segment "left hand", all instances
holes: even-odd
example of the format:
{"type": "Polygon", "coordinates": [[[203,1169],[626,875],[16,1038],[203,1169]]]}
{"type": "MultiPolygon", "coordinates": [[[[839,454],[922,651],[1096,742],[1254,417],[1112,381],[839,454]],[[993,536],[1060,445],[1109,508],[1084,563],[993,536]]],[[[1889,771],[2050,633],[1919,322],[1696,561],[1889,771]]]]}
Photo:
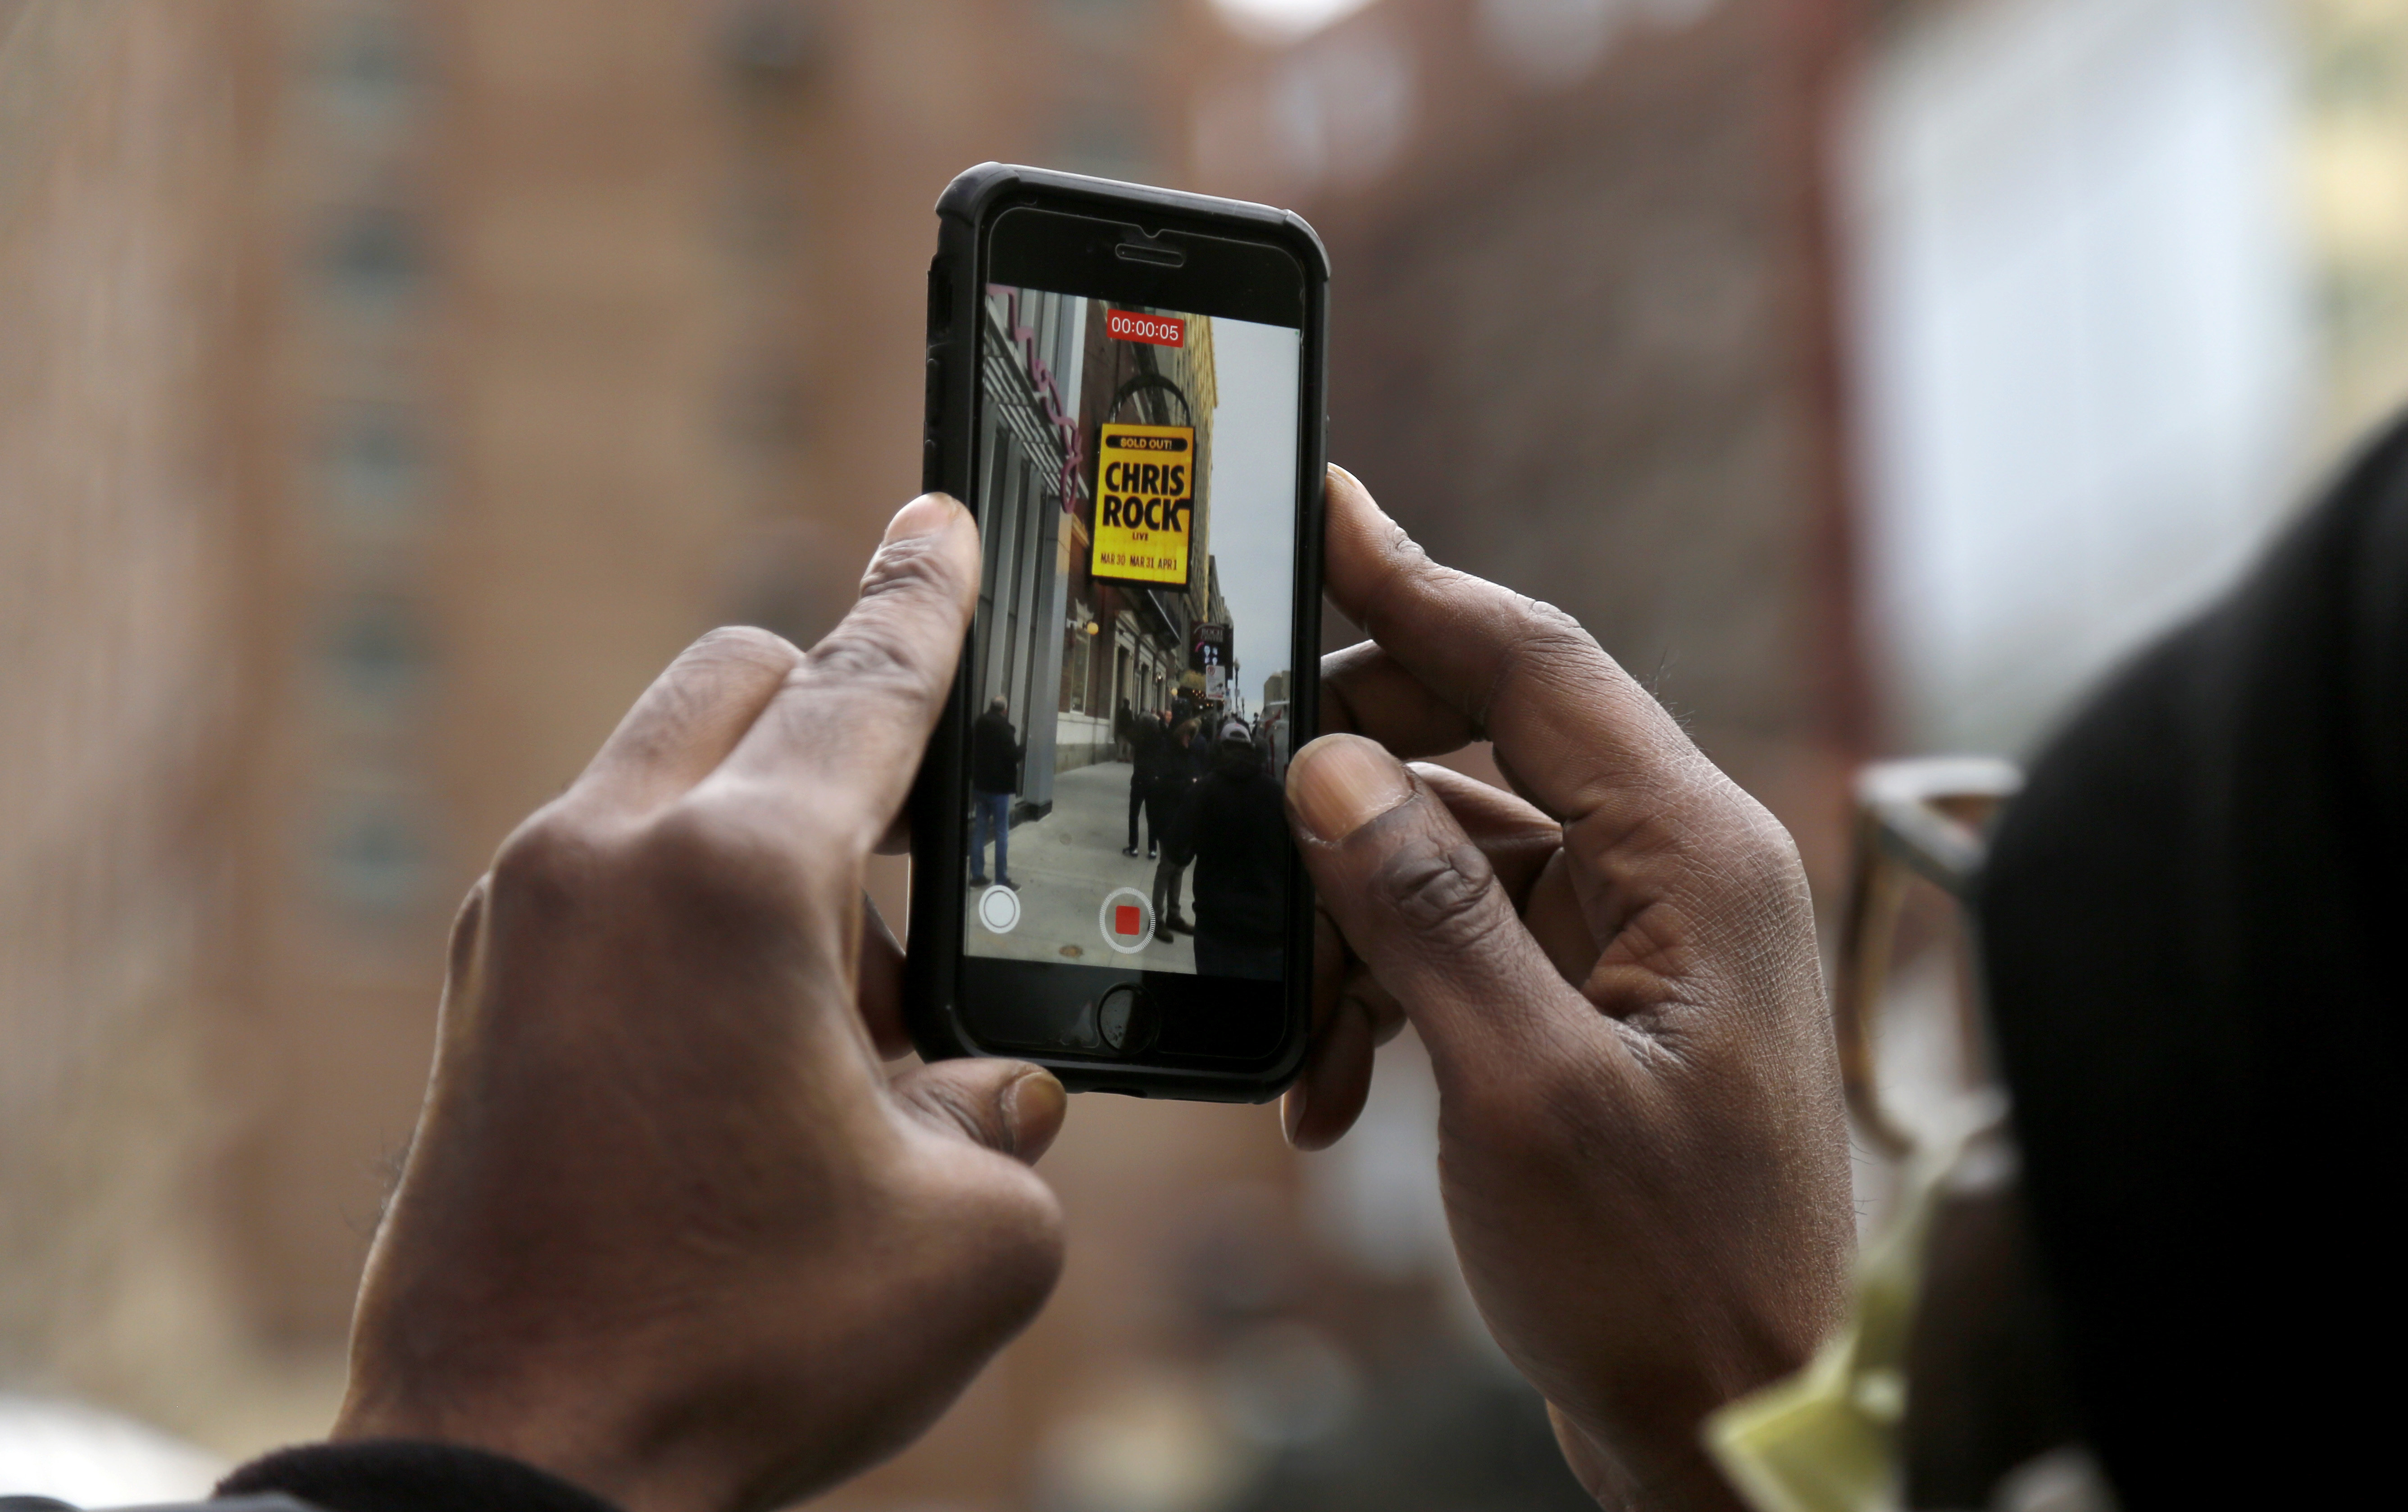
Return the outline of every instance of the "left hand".
{"type": "Polygon", "coordinates": [[[513,833],[466,902],[455,929],[431,1083],[402,1181],[376,1238],[357,1304],[349,1393],[333,1437],[445,1440],[508,1454],[578,1482],[634,1512],[727,1512],[783,1505],[863,1469],[917,1436],[1049,1295],[1063,1259],[1055,1198],[1029,1168],[1063,1119],[1064,1089],[1039,1068],[1001,1059],[953,1059],[887,1080],[877,1045],[902,1050],[896,944],[864,902],[864,861],[896,819],[953,674],[981,563],[970,516],[948,497],[925,496],[896,516],[850,615],[807,655],[764,631],[717,631],[684,653],[638,701],[576,784],[513,833]]]}

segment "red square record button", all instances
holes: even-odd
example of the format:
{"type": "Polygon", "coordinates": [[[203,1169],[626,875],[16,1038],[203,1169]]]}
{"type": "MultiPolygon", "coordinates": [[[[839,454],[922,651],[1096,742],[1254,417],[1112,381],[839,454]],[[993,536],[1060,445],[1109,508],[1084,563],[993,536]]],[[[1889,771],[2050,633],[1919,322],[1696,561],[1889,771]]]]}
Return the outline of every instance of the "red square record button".
{"type": "Polygon", "coordinates": [[[1145,894],[1130,886],[1111,889],[1100,901],[1096,917],[1099,936],[1113,953],[1130,957],[1144,951],[1154,941],[1152,909],[1145,894]]]}

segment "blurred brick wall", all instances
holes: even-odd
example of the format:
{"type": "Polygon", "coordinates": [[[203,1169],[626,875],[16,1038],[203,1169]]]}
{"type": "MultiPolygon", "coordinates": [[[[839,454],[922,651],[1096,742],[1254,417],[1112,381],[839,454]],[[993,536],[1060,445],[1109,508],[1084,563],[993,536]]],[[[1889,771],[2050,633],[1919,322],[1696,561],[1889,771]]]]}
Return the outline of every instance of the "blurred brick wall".
{"type": "Polygon", "coordinates": [[[240,702],[229,448],[214,390],[230,337],[225,202],[240,194],[222,12],[214,4],[97,6],[37,2],[0,12],[0,1368],[18,1381],[103,1390],[170,1418],[194,1404],[153,1371],[160,1351],[215,1356],[226,1341],[225,1310],[204,1190],[227,1118],[208,1087],[207,1024],[198,991],[220,871],[208,839],[240,702]]]}
{"type": "Polygon", "coordinates": [[[1820,885],[1835,880],[1847,768],[1866,738],[1854,626],[1837,374],[1824,262],[1819,121],[1842,58],[1847,12],[1828,0],[1722,0],[1717,4],[1598,8],[1616,19],[1601,42],[1579,34],[1502,40],[1471,0],[1388,0],[1220,85],[1225,111],[1259,96],[1257,133],[1220,132],[1220,176],[1230,190],[1292,198],[1324,232],[1334,264],[1330,449],[1437,557],[1569,610],[1683,721],[1706,752],[1791,826],[1820,885]],[[1282,111],[1319,122],[1303,152],[1282,111]]]}

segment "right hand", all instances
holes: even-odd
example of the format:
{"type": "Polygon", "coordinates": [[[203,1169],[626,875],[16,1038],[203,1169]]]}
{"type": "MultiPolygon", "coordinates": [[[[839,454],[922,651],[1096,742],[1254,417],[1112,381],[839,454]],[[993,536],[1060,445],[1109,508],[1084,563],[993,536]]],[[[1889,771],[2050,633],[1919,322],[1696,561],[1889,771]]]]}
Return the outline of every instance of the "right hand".
{"type": "Polygon", "coordinates": [[[1450,1227],[1474,1299],[1505,1352],[1549,1400],[1567,1459],[1599,1501],[1683,1507],[1738,1505],[1699,1447],[1698,1423],[1719,1404],[1801,1367],[1843,1311],[1854,1230],[1846,1130],[1805,875],[1786,830],[1700,754],[1670,716],[1563,612],[1430,561],[1350,475],[1332,468],[1327,489],[1328,594],[1373,640],[1325,659],[1321,738],[1296,755],[1287,781],[1291,817],[1326,917],[1317,956],[1315,1046],[1286,1110],[1291,1139],[1308,1149],[1335,1141],[1363,1105],[1375,1044],[1410,1018],[1430,1053],[1440,1094],[1440,1166],[1450,1227]],[[1519,798],[1437,768],[1399,762],[1487,738],[1519,798]]]}

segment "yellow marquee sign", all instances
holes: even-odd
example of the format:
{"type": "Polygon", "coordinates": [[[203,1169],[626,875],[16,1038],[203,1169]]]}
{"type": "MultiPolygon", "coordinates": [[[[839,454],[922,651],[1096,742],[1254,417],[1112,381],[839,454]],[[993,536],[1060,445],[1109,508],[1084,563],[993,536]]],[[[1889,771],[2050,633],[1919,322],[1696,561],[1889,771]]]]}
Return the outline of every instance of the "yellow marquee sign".
{"type": "Polygon", "coordinates": [[[1099,441],[1091,576],[1183,586],[1188,581],[1195,477],[1195,431],[1192,427],[1104,424],[1099,441]]]}

